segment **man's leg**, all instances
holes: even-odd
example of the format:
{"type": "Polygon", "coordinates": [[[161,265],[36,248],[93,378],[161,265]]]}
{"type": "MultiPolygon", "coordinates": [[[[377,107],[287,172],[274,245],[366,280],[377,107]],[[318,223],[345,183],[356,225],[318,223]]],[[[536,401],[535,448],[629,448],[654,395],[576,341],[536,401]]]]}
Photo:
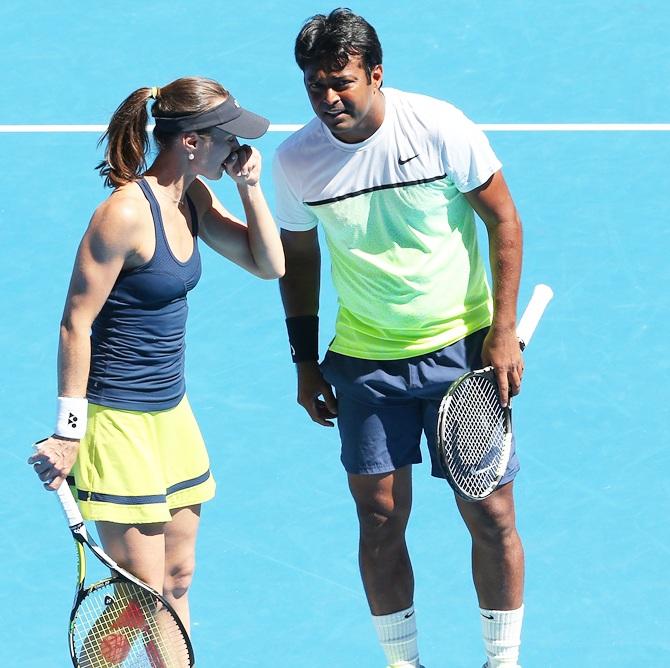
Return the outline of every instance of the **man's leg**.
{"type": "Polygon", "coordinates": [[[472,572],[482,617],[482,625],[489,668],[518,667],[518,660],[523,609],[524,558],[522,544],[516,529],[512,481],[497,490],[482,502],[470,503],[457,498],[458,507],[472,538],[472,572]]]}
{"type": "Polygon", "coordinates": [[[348,474],[349,486],[356,505],[360,528],[359,551],[359,565],[364,587],[377,632],[391,668],[419,667],[419,661],[416,637],[416,624],[413,606],[414,577],[405,539],[405,532],[411,509],[412,493],[411,466],[406,466],[391,473],[372,475],[362,475],[348,474]]]}

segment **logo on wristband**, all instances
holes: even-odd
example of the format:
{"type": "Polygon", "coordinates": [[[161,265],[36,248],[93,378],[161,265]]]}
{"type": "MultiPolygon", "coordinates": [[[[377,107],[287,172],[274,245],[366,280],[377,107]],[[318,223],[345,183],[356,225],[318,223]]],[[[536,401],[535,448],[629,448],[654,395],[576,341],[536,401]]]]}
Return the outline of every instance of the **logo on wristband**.
{"type": "Polygon", "coordinates": [[[77,424],[78,418],[74,414],[70,412],[68,417],[68,421],[67,423],[70,428],[75,429],[77,428],[77,424]]]}

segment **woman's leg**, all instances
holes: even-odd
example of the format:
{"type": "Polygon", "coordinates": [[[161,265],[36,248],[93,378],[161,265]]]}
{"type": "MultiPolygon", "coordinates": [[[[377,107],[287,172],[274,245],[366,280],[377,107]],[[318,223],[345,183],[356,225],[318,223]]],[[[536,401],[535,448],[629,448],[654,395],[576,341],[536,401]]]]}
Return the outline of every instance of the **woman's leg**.
{"type": "Polygon", "coordinates": [[[96,525],[104,551],[120,566],[134,575],[159,592],[163,592],[165,565],[165,529],[166,523],[157,523],[130,525],[101,521],[97,521],[96,525]]]}
{"type": "Polygon", "coordinates": [[[167,523],[165,530],[165,566],[163,592],[166,599],[178,614],[186,629],[190,632],[190,617],[188,591],[192,580],[195,567],[195,550],[200,518],[200,504],[171,511],[173,518],[171,522],[167,523]]]}
{"type": "Polygon", "coordinates": [[[126,525],[100,521],[96,523],[104,551],[121,566],[156,590],[162,593],[178,615],[188,632],[190,624],[188,600],[188,591],[193,575],[195,563],[195,547],[200,517],[200,504],[171,511],[172,517],[171,522],[133,525],[126,525]]]}

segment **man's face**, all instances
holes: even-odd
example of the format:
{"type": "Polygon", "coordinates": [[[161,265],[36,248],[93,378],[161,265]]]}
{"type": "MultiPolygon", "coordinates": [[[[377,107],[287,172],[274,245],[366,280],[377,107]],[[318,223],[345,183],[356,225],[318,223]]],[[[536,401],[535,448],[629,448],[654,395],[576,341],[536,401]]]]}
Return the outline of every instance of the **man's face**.
{"type": "Polygon", "coordinates": [[[325,124],[336,138],[347,143],[355,143],[365,140],[378,129],[384,119],[384,100],[380,91],[383,75],[383,70],[381,64],[374,67],[369,81],[360,56],[351,56],[343,69],[336,71],[325,70],[321,65],[311,65],[306,67],[304,73],[305,86],[313,109],[318,118],[325,124]]]}

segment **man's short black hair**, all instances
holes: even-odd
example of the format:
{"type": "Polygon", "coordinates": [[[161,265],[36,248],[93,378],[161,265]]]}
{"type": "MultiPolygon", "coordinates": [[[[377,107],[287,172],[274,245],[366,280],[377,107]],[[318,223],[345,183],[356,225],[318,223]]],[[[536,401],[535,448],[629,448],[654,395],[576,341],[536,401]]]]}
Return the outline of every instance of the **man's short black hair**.
{"type": "Polygon", "coordinates": [[[301,70],[305,70],[307,66],[318,65],[329,71],[339,71],[346,66],[351,56],[360,56],[370,82],[373,67],[382,64],[382,48],[375,30],[365,19],[346,8],[339,8],[332,11],[329,15],[317,14],[306,21],[296,39],[294,52],[296,61],[301,70]]]}

